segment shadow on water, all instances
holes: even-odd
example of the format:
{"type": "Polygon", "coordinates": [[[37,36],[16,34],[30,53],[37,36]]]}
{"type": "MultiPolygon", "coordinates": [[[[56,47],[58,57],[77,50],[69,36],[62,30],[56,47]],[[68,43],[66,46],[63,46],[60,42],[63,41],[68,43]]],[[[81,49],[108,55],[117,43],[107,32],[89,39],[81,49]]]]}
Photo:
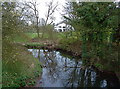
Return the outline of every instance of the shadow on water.
{"type": "Polygon", "coordinates": [[[74,58],[69,56],[71,55],[67,55],[70,57],[64,56],[61,52],[53,50],[54,51],[52,51],[40,49],[28,49],[28,51],[32,52],[33,56],[39,59],[39,60],[42,64],[42,66],[43,66],[41,79],[38,81],[36,86],[39,87],[75,87],[73,88],[81,87],[86,89],[88,87],[95,87],[100,88],[109,89],[109,87],[119,87],[119,82],[116,76],[112,75],[112,76],[105,75],[98,72],[93,68],[91,67],[86,67],[82,66],[82,60],[78,58],[74,58]]]}

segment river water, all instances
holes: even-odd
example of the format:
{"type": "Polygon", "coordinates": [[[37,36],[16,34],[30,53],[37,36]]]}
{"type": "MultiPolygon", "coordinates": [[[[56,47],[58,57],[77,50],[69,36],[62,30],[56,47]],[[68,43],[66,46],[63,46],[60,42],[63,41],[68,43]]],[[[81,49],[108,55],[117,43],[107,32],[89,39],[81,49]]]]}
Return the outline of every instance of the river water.
{"type": "Polygon", "coordinates": [[[69,87],[75,88],[79,87],[87,89],[90,87],[109,89],[109,87],[117,87],[119,86],[119,82],[116,76],[107,76],[103,74],[103,75],[98,73],[94,68],[90,67],[84,67],[82,62],[81,58],[75,58],[71,56],[66,53],[65,53],[58,51],[53,50],[53,51],[46,50],[40,49],[28,49],[28,51],[32,52],[33,56],[37,58],[42,63],[43,69],[42,67],[42,72],[41,79],[38,81],[36,86],[39,87],[64,87],[62,88],[69,87]]]}

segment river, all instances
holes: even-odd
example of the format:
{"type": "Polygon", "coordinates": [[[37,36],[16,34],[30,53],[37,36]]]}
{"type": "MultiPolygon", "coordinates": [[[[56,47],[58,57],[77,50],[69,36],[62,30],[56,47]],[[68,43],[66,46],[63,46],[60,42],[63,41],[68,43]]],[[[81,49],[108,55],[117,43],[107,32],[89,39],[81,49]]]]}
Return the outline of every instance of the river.
{"type": "Polygon", "coordinates": [[[64,87],[62,88],[69,87],[75,88],[79,87],[84,88],[86,89],[90,87],[101,88],[101,89],[103,88],[108,89],[110,87],[118,87],[119,85],[118,78],[117,80],[116,76],[109,76],[102,74],[98,72],[93,68],[91,67],[84,67],[82,62],[81,58],[77,58],[73,57],[70,55],[69,54],[58,51],[52,50],[52,51],[40,49],[28,49],[28,51],[32,52],[33,56],[39,59],[39,60],[42,64],[43,68],[42,69],[42,74],[40,79],[37,83],[36,86],[39,87],[64,87]]]}

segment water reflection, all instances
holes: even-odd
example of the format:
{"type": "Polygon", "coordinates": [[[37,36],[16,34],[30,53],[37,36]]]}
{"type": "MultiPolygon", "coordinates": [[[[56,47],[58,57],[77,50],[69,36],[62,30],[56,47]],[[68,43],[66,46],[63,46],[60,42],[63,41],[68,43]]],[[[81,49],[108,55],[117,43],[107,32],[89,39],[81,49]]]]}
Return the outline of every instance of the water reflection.
{"type": "Polygon", "coordinates": [[[41,81],[40,79],[41,84],[39,84],[39,87],[75,87],[73,88],[82,87],[96,87],[103,88],[103,87],[107,89],[107,87],[112,87],[119,86],[119,82],[118,82],[116,77],[114,76],[112,76],[112,79],[108,78],[108,76],[105,76],[98,73],[91,67],[83,67],[82,65],[82,61],[80,59],[72,58],[71,59],[67,57],[62,56],[62,54],[58,51],[53,51],[37,49],[29,49],[30,53],[31,51],[35,57],[39,59],[39,60],[42,64],[44,66],[41,81]]]}

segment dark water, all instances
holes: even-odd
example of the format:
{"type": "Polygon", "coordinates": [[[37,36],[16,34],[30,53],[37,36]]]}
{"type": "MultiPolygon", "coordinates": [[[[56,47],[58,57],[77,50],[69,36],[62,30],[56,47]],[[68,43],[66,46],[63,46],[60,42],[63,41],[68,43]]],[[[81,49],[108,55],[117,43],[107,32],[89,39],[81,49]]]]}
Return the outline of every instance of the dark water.
{"type": "Polygon", "coordinates": [[[85,68],[85,67],[82,66],[82,60],[78,58],[73,58],[72,56],[63,54],[62,52],[56,51],[51,51],[39,49],[28,49],[34,56],[34,57],[38,58],[40,62],[41,62],[44,67],[42,70],[42,74],[41,78],[38,82],[36,86],[39,87],[75,87],[81,87],[86,89],[90,87],[102,88],[107,89],[110,87],[118,87],[119,85],[118,78],[117,80],[116,76],[108,76],[97,73],[96,70],[90,67],[85,68]]]}

